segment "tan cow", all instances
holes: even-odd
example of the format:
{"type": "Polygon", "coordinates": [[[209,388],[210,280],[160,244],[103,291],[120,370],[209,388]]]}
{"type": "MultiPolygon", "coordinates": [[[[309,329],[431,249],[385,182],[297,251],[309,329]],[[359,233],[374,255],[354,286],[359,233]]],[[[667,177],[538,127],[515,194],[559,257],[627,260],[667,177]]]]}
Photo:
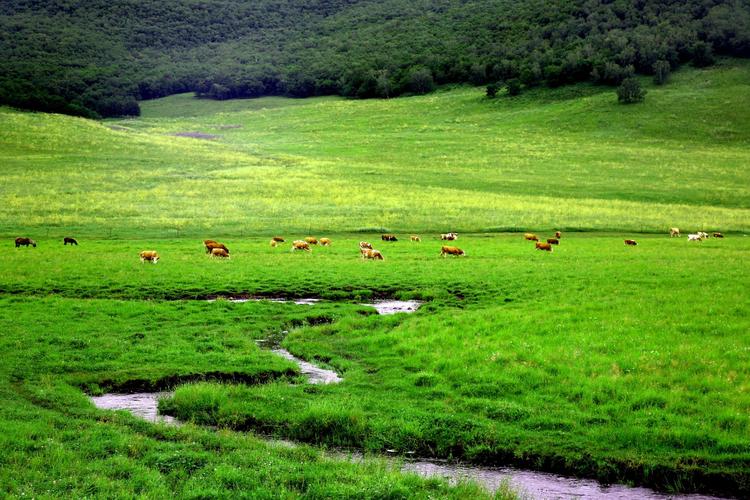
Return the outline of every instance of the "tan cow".
{"type": "Polygon", "coordinates": [[[291,251],[304,251],[311,252],[310,246],[308,242],[301,240],[294,240],[293,243],[291,251]]]}
{"type": "Polygon", "coordinates": [[[211,257],[230,258],[229,254],[225,249],[221,248],[213,248],[211,252],[211,257]]]}
{"type": "Polygon", "coordinates": [[[270,240],[270,245],[272,248],[276,248],[277,247],[279,242],[277,240],[273,239],[270,240]]]}
{"type": "Polygon", "coordinates": [[[539,241],[538,236],[532,233],[525,233],[524,236],[525,240],[532,241],[539,241]]]}
{"type": "Polygon", "coordinates": [[[321,246],[330,246],[332,242],[332,240],[328,238],[321,238],[319,241],[321,246]]]}
{"type": "Polygon", "coordinates": [[[546,243],[540,242],[537,241],[535,245],[535,249],[551,252],[553,252],[553,248],[551,244],[550,243],[546,243]]]}
{"type": "Polygon", "coordinates": [[[142,263],[146,262],[147,261],[153,262],[155,264],[157,263],[159,259],[159,254],[155,251],[143,251],[138,255],[140,255],[140,259],[142,263]]]}
{"type": "Polygon", "coordinates": [[[465,252],[461,249],[457,247],[449,246],[442,246],[440,256],[444,257],[448,255],[461,256],[466,256],[465,252]]]}
{"type": "Polygon", "coordinates": [[[632,246],[637,246],[637,242],[635,240],[629,239],[625,239],[627,240],[624,240],[625,245],[632,246]]]}
{"type": "Polygon", "coordinates": [[[420,236],[416,235],[411,235],[410,237],[410,241],[413,242],[421,242],[421,240],[420,236]]]}
{"type": "Polygon", "coordinates": [[[359,248],[362,249],[373,249],[373,247],[371,243],[364,241],[360,241],[359,244],[359,248]]]}
{"type": "Polygon", "coordinates": [[[318,239],[314,237],[307,237],[303,240],[309,244],[313,245],[317,245],[318,243],[318,239]]]}
{"type": "Polygon", "coordinates": [[[384,258],[380,251],[373,249],[361,248],[361,254],[363,259],[380,260],[384,260],[384,258]]]}
{"type": "Polygon", "coordinates": [[[679,228],[675,227],[671,227],[669,230],[670,234],[670,237],[680,237],[680,232],[679,228]]]}

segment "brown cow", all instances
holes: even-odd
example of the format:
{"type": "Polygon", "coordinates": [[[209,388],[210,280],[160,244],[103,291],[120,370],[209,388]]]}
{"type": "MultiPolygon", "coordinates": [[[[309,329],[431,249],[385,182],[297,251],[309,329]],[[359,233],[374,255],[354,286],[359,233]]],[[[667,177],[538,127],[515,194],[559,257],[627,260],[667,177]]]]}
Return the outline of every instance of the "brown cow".
{"type": "Polygon", "coordinates": [[[713,235],[713,237],[718,238],[724,238],[724,235],[722,233],[718,232],[714,232],[713,235]]]}
{"type": "Polygon", "coordinates": [[[372,244],[368,242],[364,241],[360,241],[359,244],[360,249],[373,249],[372,244]]]}
{"type": "Polygon", "coordinates": [[[206,250],[206,254],[211,254],[212,250],[216,248],[222,249],[226,251],[228,253],[230,253],[228,249],[224,244],[211,240],[205,240],[204,243],[206,250]]]}
{"type": "Polygon", "coordinates": [[[537,241],[535,245],[535,249],[551,252],[553,251],[553,247],[550,243],[546,243],[540,242],[537,241]]]}
{"type": "Polygon", "coordinates": [[[466,256],[465,252],[461,249],[457,247],[449,246],[442,246],[440,255],[444,257],[447,255],[462,256],[466,256]]]}
{"type": "Polygon", "coordinates": [[[312,245],[317,245],[318,243],[318,239],[314,237],[307,237],[303,240],[306,242],[312,245]]]}
{"type": "Polygon", "coordinates": [[[28,247],[30,244],[33,248],[37,246],[35,240],[25,237],[20,237],[15,239],[15,247],[17,248],[21,246],[23,246],[28,247]]]}
{"type": "Polygon", "coordinates": [[[331,239],[327,238],[322,238],[319,240],[321,246],[330,246],[332,242],[331,239]]]}
{"type": "Polygon", "coordinates": [[[286,241],[285,240],[283,237],[278,236],[274,236],[272,239],[272,241],[274,241],[278,243],[282,243],[286,241]]]}
{"type": "Polygon", "coordinates": [[[69,237],[64,237],[64,246],[68,244],[75,245],[77,246],[78,244],[77,240],[75,238],[69,237]]]}
{"type": "Polygon", "coordinates": [[[311,252],[310,246],[308,242],[301,240],[294,240],[293,243],[291,251],[296,251],[294,250],[311,252]]]}
{"type": "Polygon", "coordinates": [[[154,263],[155,264],[157,263],[159,259],[159,254],[155,251],[143,251],[138,255],[140,255],[140,259],[143,264],[145,261],[149,261],[154,263]]]}
{"type": "Polygon", "coordinates": [[[410,237],[410,241],[415,242],[421,242],[421,240],[420,236],[416,235],[411,235],[410,237]]]}
{"type": "Polygon", "coordinates": [[[394,241],[392,242],[398,241],[397,237],[395,235],[391,234],[382,234],[381,237],[382,241],[394,241]]]}
{"type": "Polygon", "coordinates": [[[638,243],[634,240],[630,239],[625,239],[627,240],[624,240],[625,245],[632,246],[636,246],[637,244],[638,243]]]}
{"type": "Polygon", "coordinates": [[[380,260],[384,260],[384,258],[380,251],[373,249],[361,248],[361,254],[363,259],[380,260]]]}
{"type": "Polygon", "coordinates": [[[559,245],[560,241],[556,238],[549,238],[545,241],[548,243],[552,245],[559,245]]]}
{"type": "Polygon", "coordinates": [[[524,236],[525,240],[534,241],[539,241],[538,236],[532,233],[525,233],[524,236]]]}
{"type": "Polygon", "coordinates": [[[555,238],[560,239],[561,237],[561,233],[562,235],[561,231],[556,231],[555,234],[555,238]]]}
{"type": "Polygon", "coordinates": [[[451,232],[449,233],[441,234],[441,240],[445,240],[450,241],[457,240],[458,236],[456,232],[451,232]]]}
{"type": "Polygon", "coordinates": [[[223,248],[213,248],[211,251],[211,257],[215,257],[228,258],[230,257],[228,252],[223,248]]]}
{"type": "Polygon", "coordinates": [[[217,241],[208,240],[208,243],[203,242],[206,246],[206,254],[210,254],[213,249],[216,248],[220,248],[228,253],[229,253],[229,249],[222,243],[220,243],[217,241]]]}

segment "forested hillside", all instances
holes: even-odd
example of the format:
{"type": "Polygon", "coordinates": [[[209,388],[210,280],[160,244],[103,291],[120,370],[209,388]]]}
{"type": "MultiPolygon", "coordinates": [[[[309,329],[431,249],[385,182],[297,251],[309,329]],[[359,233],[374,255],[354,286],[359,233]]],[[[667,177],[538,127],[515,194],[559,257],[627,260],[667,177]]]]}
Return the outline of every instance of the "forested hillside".
{"type": "Polygon", "coordinates": [[[652,74],[656,67],[666,71],[688,61],[698,66],[710,65],[716,55],[750,56],[750,2],[746,0],[526,0],[287,0],[283,1],[197,0],[6,0],[0,4],[0,103],[26,108],[96,117],[139,114],[137,101],[187,91],[212,99],[272,95],[304,96],[334,94],[356,97],[389,97],[407,93],[427,93],[437,84],[457,82],[480,84],[514,82],[517,86],[557,85],[586,80],[615,85],[632,73],[652,74]]]}

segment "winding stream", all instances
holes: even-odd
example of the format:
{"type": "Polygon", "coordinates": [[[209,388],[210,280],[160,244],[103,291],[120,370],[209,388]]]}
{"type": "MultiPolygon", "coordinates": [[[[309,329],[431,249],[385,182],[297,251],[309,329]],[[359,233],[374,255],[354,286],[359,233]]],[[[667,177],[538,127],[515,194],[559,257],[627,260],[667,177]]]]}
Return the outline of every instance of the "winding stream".
{"type": "MultiPolygon", "coordinates": [[[[411,459],[407,458],[399,462],[402,471],[415,473],[423,477],[442,477],[453,483],[463,480],[473,480],[493,494],[507,481],[511,488],[528,497],[547,500],[555,499],[608,500],[654,500],[675,499],[698,500],[717,500],[717,497],[694,494],[684,495],[663,494],[646,488],[635,488],[622,485],[605,486],[594,480],[572,478],[555,474],[505,467],[483,467],[437,460],[411,459]]],[[[166,392],[128,394],[107,394],[90,398],[97,408],[109,410],[125,410],[148,421],[179,425],[179,421],[172,417],[158,414],[158,400],[171,394],[166,392]]],[[[276,342],[262,340],[258,343],[278,355],[297,363],[302,374],[307,376],[309,383],[316,384],[338,383],[344,380],[333,371],[324,369],[303,360],[280,348],[276,342]]],[[[379,301],[366,305],[376,308],[379,314],[391,314],[416,311],[422,303],[415,301],[379,301]]],[[[337,457],[350,460],[362,460],[362,454],[355,453],[336,453],[337,457]]],[[[309,305],[318,299],[298,299],[295,303],[309,305]]],[[[269,299],[229,299],[238,302],[269,299]]],[[[282,299],[271,299],[277,301],[292,302],[282,299]]],[[[283,441],[291,446],[295,444],[283,441]]]]}

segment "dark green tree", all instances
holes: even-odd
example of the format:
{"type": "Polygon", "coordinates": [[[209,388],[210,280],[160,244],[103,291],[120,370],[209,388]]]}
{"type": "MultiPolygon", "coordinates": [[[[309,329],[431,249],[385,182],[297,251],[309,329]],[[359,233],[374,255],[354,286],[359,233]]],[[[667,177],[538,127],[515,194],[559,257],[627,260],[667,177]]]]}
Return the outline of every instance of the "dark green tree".
{"type": "Polygon", "coordinates": [[[495,98],[497,94],[499,89],[497,84],[492,83],[492,84],[487,85],[486,90],[486,96],[489,98],[495,98]]]}
{"type": "Polygon", "coordinates": [[[508,81],[507,84],[508,95],[513,96],[518,96],[521,92],[521,82],[515,78],[508,81]]]}
{"type": "Polygon", "coordinates": [[[640,102],[644,100],[646,94],[646,90],[642,88],[639,81],[635,78],[630,77],[624,80],[617,90],[618,102],[622,104],[628,104],[640,102]]]}
{"type": "Polygon", "coordinates": [[[669,77],[671,68],[669,62],[663,60],[659,60],[654,63],[653,67],[654,75],[653,80],[656,85],[662,85],[666,83],[669,77]]]}

